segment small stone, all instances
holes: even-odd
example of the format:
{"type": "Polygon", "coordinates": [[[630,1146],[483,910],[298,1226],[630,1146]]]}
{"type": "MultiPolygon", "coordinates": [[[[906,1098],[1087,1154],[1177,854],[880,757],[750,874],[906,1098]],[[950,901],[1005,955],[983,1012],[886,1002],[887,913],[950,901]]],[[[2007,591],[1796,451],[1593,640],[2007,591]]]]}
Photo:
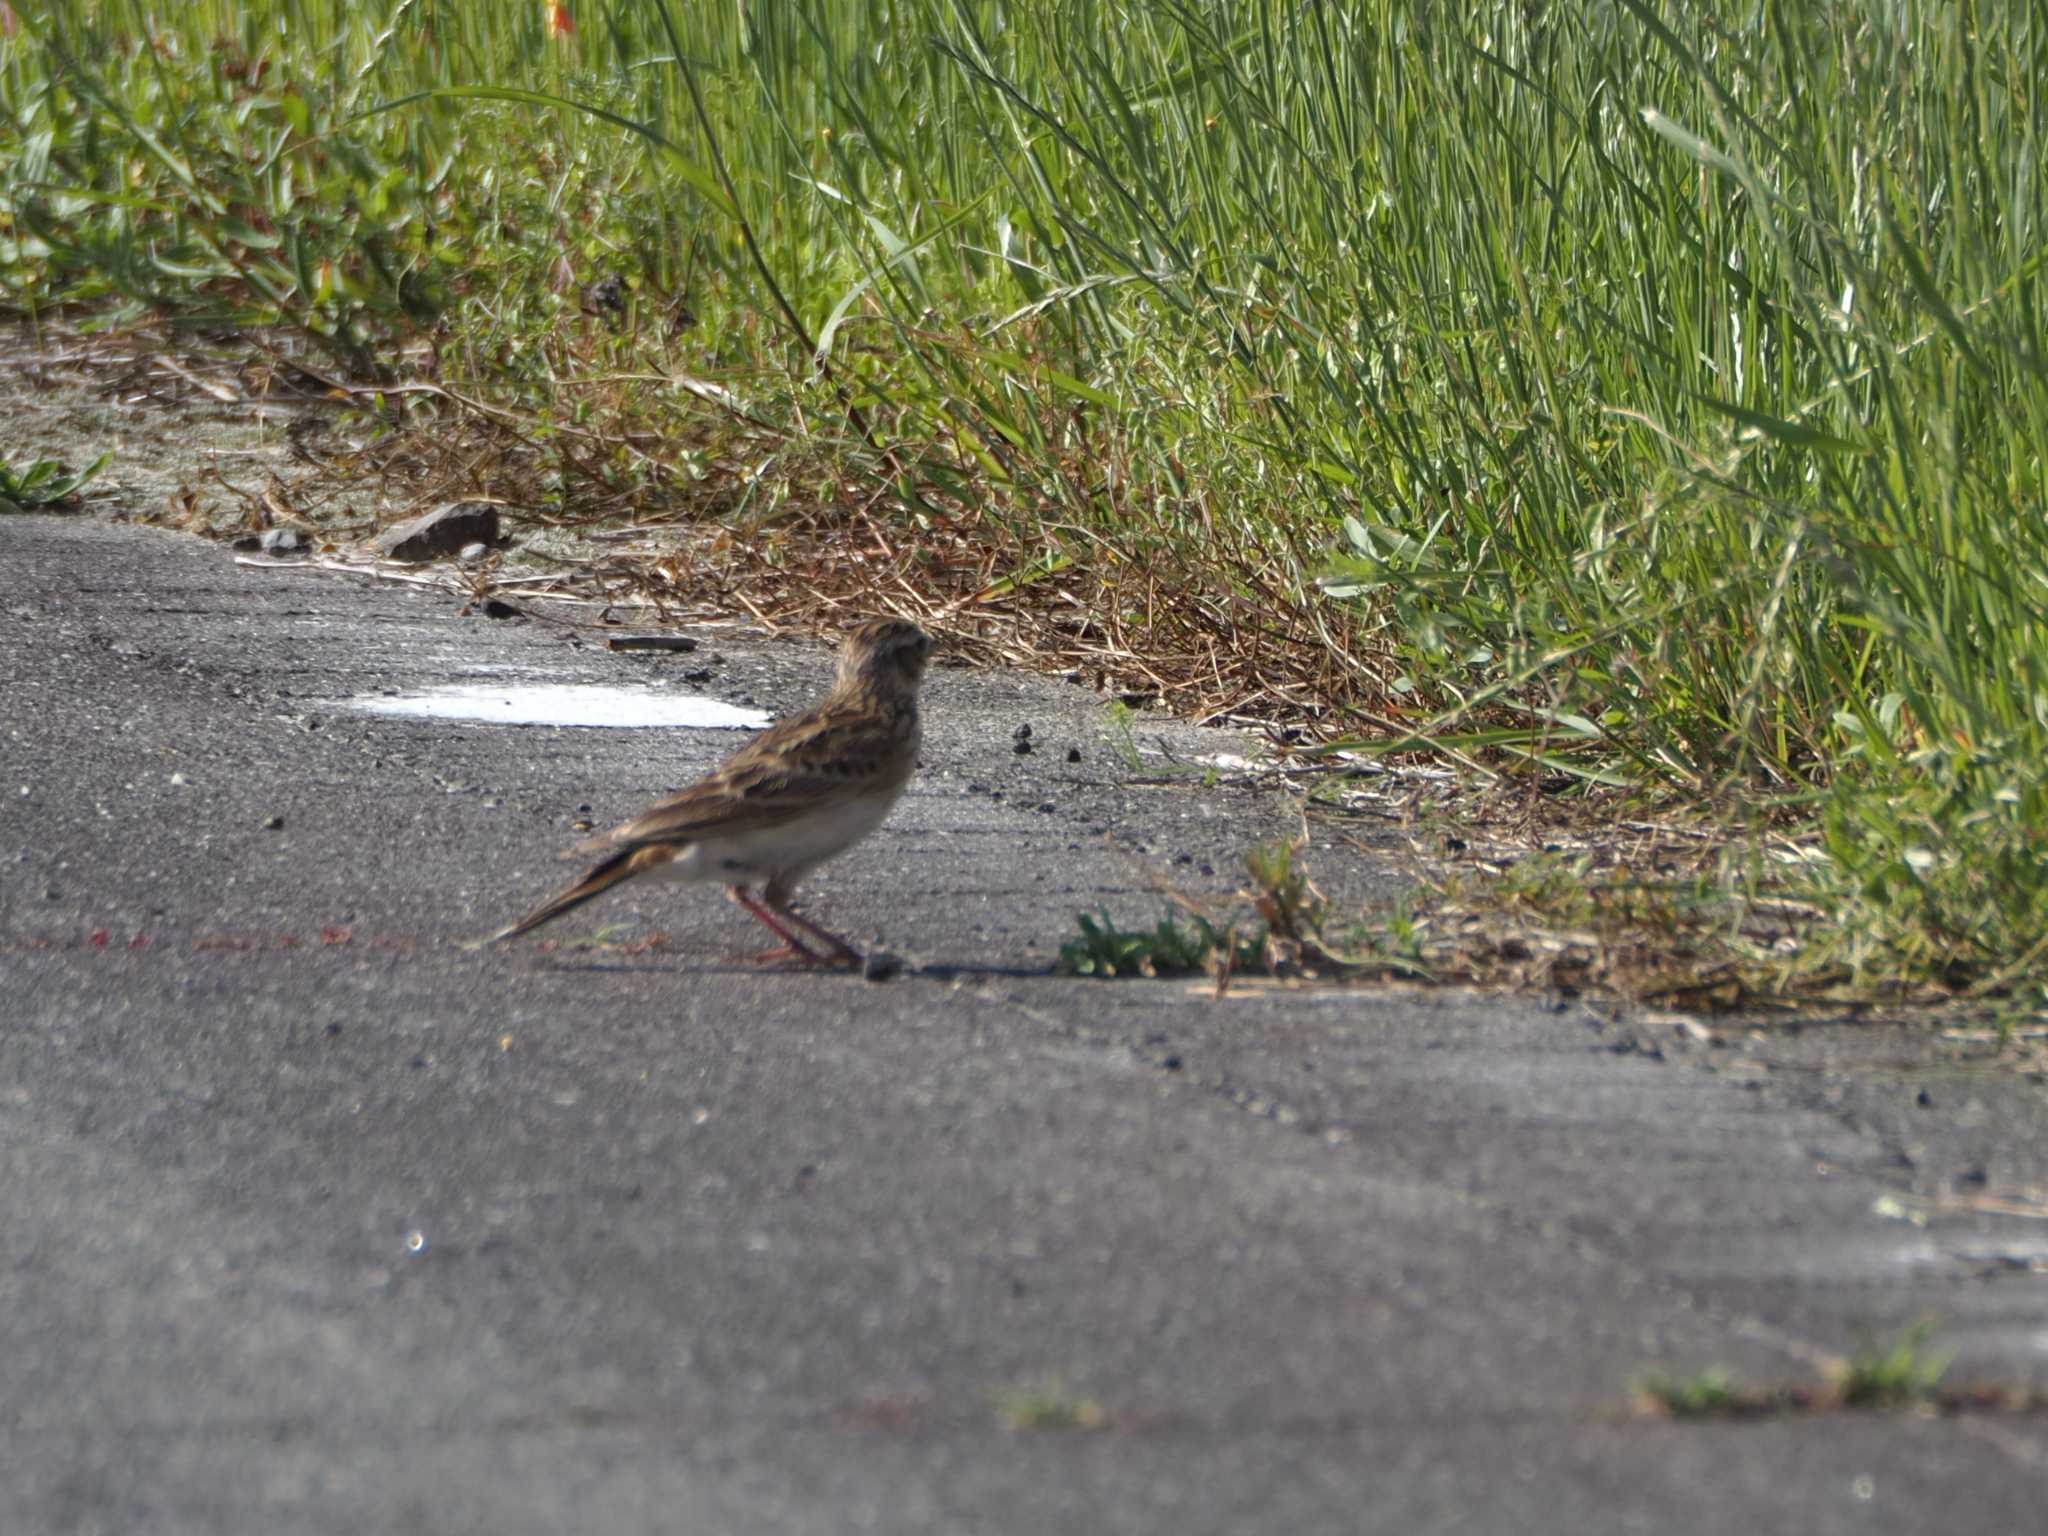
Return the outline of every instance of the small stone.
{"type": "Polygon", "coordinates": [[[1070,748],[1066,756],[1067,763],[1079,763],[1083,760],[1081,751],[1078,747],[1070,748]]]}
{"type": "Polygon", "coordinates": [[[480,541],[465,544],[459,551],[457,556],[458,560],[464,563],[473,563],[481,559],[488,551],[489,545],[480,541]]]}
{"type": "Polygon", "coordinates": [[[307,553],[305,541],[297,530],[290,528],[271,528],[260,536],[258,547],[262,553],[274,556],[299,555],[307,553]]]}
{"type": "Polygon", "coordinates": [[[862,975],[865,980],[878,983],[893,979],[902,973],[903,963],[900,957],[888,952],[877,950],[868,954],[863,961],[862,975]]]}
{"type": "Polygon", "coordinates": [[[1033,729],[1029,722],[1018,726],[1013,733],[1013,739],[1022,742],[1030,741],[1033,733],[1033,729]]]}
{"type": "Polygon", "coordinates": [[[523,611],[514,605],[496,598],[491,598],[486,600],[482,606],[482,612],[488,618],[500,620],[526,617],[523,611]]]}
{"type": "Polygon", "coordinates": [[[1017,755],[1029,755],[1033,749],[1032,742],[1026,738],[1020,737],[1014,740],[1012,751],[1017,755]]]}
{"type": "Polygon", "coordinates": [[[493,503],[474,501],[451,502],[379,534],[373,542],[374,551],[387,558],[420,563],[457,553],[474,544],[496,545],[500,535],[498,506],[493,503]]]}
{"type": "Polygon", "coordinates": [[[262,823],[263,828],[267,830],[281,830],[285,824],[282,816],[273,814],[265,818],[262,823]]]}

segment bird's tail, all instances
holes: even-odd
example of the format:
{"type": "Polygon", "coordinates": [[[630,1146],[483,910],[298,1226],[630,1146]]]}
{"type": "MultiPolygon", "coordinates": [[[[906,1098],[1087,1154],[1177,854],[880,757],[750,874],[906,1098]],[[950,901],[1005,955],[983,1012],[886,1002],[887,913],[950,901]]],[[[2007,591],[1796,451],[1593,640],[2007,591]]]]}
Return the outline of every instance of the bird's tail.
{"type": "Polygon", "coordinates": [[[676,852],[672,847],[659,844],[621,850],[596,865],[579,882],[559,893],[523,917],[475,943],[473,947],[482,947],[524,934],[589,901],[621,882],[670,861],[676,852]]]}

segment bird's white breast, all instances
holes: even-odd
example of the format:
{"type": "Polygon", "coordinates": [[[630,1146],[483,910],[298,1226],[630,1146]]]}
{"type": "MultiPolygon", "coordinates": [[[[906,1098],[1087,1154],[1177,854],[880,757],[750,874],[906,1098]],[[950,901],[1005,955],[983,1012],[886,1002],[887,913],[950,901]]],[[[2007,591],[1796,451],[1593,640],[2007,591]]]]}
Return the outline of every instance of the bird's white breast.
{"type": "Polygon", "coordinates": [[[690,845],[659,873],[674,880],[755,883],[780,875],[793,881],[807,870],[839,854],[876,829],[885,820],[899,792],[820,803],[802,815],[776,825],[711,834],[690,845]]]}

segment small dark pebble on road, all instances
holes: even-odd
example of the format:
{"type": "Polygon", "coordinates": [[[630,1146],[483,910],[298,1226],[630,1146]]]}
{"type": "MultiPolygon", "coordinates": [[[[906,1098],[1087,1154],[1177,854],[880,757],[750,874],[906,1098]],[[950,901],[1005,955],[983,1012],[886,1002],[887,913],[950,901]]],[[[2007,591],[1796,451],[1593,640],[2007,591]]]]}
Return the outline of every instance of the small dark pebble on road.
{"type": "Polygon", "coordinates": [[[869,982],[882,982],[890,980],[901,974],[904,965],[900,957],[884,951],[876,951],[866,956],[862,968],[862,977],[869,982]]]}

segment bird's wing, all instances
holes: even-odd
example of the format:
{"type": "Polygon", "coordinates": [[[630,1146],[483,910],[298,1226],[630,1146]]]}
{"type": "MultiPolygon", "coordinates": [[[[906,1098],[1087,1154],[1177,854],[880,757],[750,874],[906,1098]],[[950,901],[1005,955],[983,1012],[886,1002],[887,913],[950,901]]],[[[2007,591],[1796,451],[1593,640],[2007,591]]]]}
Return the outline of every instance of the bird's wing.
{"type": "Polygon", "coordinates": [[[689,843],[716,832],[773,826],[801,816],[824,799],[844,791],[848,781],[880,776],[889,757],[902,750],[903,736],[893,723],[875,719],[870,711],[828,705],[772,726],[705,778],[653,806],[639,816],[574,846],[564,857],[578,857],[628,846],[689,843]]]}

